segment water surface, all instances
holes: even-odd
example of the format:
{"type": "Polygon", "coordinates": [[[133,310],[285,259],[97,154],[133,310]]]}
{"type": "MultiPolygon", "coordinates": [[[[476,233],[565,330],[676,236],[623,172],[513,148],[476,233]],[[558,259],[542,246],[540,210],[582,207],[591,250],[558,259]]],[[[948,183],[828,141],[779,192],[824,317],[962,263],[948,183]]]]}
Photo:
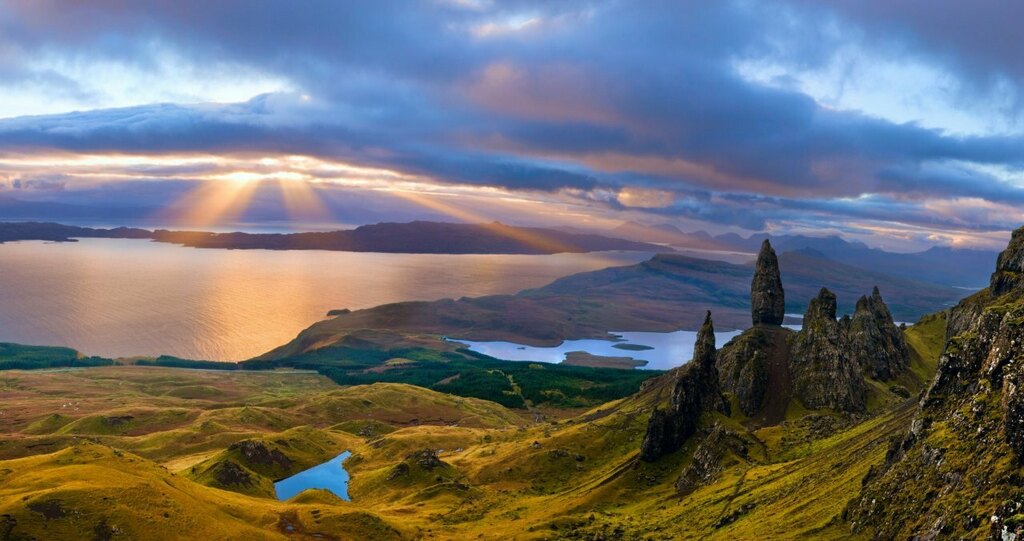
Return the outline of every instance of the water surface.
{"type": "MultiPolygon", "coordinates": [[[[612,357],[625,357],[647,361],[648,365],[639,368],[665,370],[680,366],[692,359],[697,332],[681,330],[667,333],[649,332],[612,332],[620,341],[592,339],[566,340],[556,347],[535,347],[510,342],[453,340],[467,345],[471,350],[503,360],[560,363],[564,361],[567,353],[575,351],[584,351],[593,355],[612,357]],[[645,345],[651,349],[635,350],[621,349],[614,346],[624,344],[645,345]]],[[[719,348],[742,331],[721,331],[715,333],[716,344],[719,348]]]]}
{"type": "Polygon", "coordinates": [[[392,302],[509,293],[546,284],[558,277],[612,266],[632,264],[649,258],[651,254],[632,252],[542,255],[451,255],[393,254],[311,251],[224,250],[187,248],[142,240],[118,239],[83,239],[76,243],[13,242],[0,245],[0,341],[73,347],[87,354],[112,357],[167,354],[186,358],[216,360],[240,360],[256,356],[291,340],[303,329],[323,318],[328,310],[341,308],[358,309],[392,302]]]}
{"type": "Polygon", "coordinates": [[[343,463],[351,454],[348,450],[329,461],[313,467],[274,483],[277,498],[282,501],[287,500],[308,489],[322,489],[327,490],[344,500],[350,500],[348,493],[349,474],[345,469],[343,463]]]}

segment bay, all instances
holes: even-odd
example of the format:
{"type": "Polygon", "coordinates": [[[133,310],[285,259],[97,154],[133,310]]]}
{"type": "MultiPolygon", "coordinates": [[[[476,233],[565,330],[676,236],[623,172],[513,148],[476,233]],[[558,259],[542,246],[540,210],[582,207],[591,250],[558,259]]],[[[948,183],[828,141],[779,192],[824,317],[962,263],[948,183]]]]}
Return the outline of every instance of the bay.
{"type": "Polygon", "coordinates": [[[457,255],[364,253],[317,251],[224,250],[187,248],[144,240],[116,239],[85,239],[71,243],[19,242],[0,244],[0,341],[37,345],[58,345],[76,348],[86,354],[113,357],[168,355],[194,359],[236,361],[253,357],[287,342],[332,309],[360,309],[393,302],[513,293],[523,289],[542,286],[561,276],[613,266],[632,264],[649,258],[651,254],[635,252],[539,255],[457,255]]]}

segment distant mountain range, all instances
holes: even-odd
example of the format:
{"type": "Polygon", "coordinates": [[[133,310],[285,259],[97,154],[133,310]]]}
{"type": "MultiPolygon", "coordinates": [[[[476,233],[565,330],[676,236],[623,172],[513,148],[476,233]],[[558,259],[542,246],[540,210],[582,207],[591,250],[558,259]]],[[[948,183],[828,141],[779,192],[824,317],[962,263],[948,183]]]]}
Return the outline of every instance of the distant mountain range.
{"type": "Polygon", "coordinates": [[[617,250],[652,252],[691,251],[702,258],[747,262],[765,238],[770,238],[778,253],[798,252],[807,256],[910,280],[968,289],[981,289],[987,281],[997,255],[995,251],[938,247],[915,253],[895,253],[869,247],[863,243],[847,241],[838,236],[815,237],[799,235],[772,236],[757,234],[745,238],[734,233],[713,236],[703,231],[685,233],[670,224],[649,227],[629,221],[601,235],[581,230],[521,227],[497,223],[474,224],[417,221],[406,223],[380,223],[341,231],[290,233],[223,233],[125,228],[101,229],[44,222],[18,222],[0,223],[0,242],[22,240],[71,241],[76,238],[141,238],[199,248],[292,250],[327,250],[365,252],[457,254],[533,254],[578,253],[617,250]]]}
{"type": "Polygon", "coordinates": [[[865,243],[847,241],[836,235],[817,237],[798,235],[781,235],[755,234],[745,238],[735,233],[712,235],[704,231],[686,233],[670,224],[648,226],[633,222],[626,222],[608,231],[610,235],[636,241],[656,243],[686,250],[751,253],[751,259],[763,240],[769,238],[778,253],[811,250],[818,257],[862,268],[878,270],[894,276],[963,288],[980,289],[987,283],[998,252],[993,250],[965,249],[938,246],[917,253],[896,253],[868,247],[865,243]]]}
{"type": "Polygon", "coordinates": [[[298,233],[221,233],[186,231],[150,230],[134,228],[100,229],[39,222],[0,223],[0,242],[19,240],[72,241],[77,238],[124,238],[145,239],[199,248],[292,250],[327,250],[364,252],[454,254],[534,254],[579,253],[602,251],[637,251],[652,252],[665,251],[664,247],[648,243],[592,234],[572,233],[551,229],[516,227],[499,223],[477,224],[462,224],[418,221],[407,223],[385,223],[362,226],[352,230],[298,233]]]}

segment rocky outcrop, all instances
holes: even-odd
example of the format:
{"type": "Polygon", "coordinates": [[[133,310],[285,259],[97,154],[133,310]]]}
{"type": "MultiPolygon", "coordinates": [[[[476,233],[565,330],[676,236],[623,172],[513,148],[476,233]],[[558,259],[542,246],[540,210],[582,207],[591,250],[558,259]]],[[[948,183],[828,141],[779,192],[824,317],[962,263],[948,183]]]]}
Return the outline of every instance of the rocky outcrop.
{"type": "Polygon", "coordinates": [[[803,327],[792,342],[789,365],[793,381],[793,390],[804,406],[810,409],[826,408],[847,412],[862,412],[866,410],[867,398],[867,389],[860,369],[850,357],[850,348],[844,332],[836,318],[836,296],[823,287],[817,297],[810,302],[803,321],[803,327]]]}
{"type": "Polygon", "coordinates": [[[1007,248],[998,257],[995,271],[992,275],[990,281],[990,290],[993,295],[1000,296],[1015,289],[1019,289],[1024,283],[1024,226],[1013,232],[1007,248]]]}
{"type": "Polygon", "coordinates": [[[889,380],[906,370],[909,364],[910,354],[903,332],[894,322],[888,307],[883,300],[876,286],[871,295],[861,297],[856,304],[856,308],[845,330],[852,358],[862,369],[867,376],[881,380],[889,380]]]}
{"type": "Polygon", "coordinates": [[[289,472],[293,467],[292,461],[278,449],[268,447],[264,442],[257,440],[244,440],[233,444],[228,448],[229,452],[238,452],[245,463],[251,467],[274,468],[284,472],[289,472]]]}
{"type": "MultiPolygon", "coordinates": [[[[769,402],[775,404],[789,401],[788,375],[789,339],[794,333],[784,327],[758,326],[749,329],[723,346],[718,355],[718,371],[721,388],[735,396],[742,412],[749,417],[757,416],[766,409],[769,402]]],[[[779,417],[777,405],[765,420],[772,421],[779,417]]],[[[782,413],[786,410],[783,404],[782,413]]]]}
{"type": "Polygon", "coordinates": [[[765,239],[762,244],[756,261],[754,274],[751,288],[751,308],[753,325],[781,325],[784,319],[785,305],[784,292],[781,280],[779,265],[777,256],[769,241],[765,239]]]}
{"type": "Polygon", "coordinates": [[[654,408],[641,446],[640,459],[649,462],[676,451],[697,431],[701,415],[706,412],[716,411],[729,414],[729,406],[720,391],[716,362],[715,339],[711,313],[707,312],[705,321],[698,333],[692,361],[680,368],[671,392],[667,409],[654,408]]]}
{"type": "Polygon", "coordinates": [[[865,532],[877,538],[927,538],[931,535],[953,539],[1015,539],[1024,507],[1024,494],[1021,490],[1021,466],[1024,460],[1024,356],[1024,232],[1016,230],[1006,251],[1000,255],[989,289],[962,300],[948,315],[947,339],[934,380],[922,399],[907,434],[891,444],[885,463],[867,475],[860,496],[851,503],[845,514],[856,532],[865,532]]]}
{"type": "Polygon", "coordinates": [[[708,435],[701,442],[696,449],[692,459],[677,479],[675,484],[678,495],[688,495],[701,486],[707,485],[715,481],[724,470],[748,458],[748,450],[747,443],[736,433],[720,425],[716,424],[708,435]]]}
{"type": "Polygon", "coordinates": [[[877,288],[868,296],[862,297],[853,316],[836,321],[836,296],[824,288],[808,307],[802,330],[797,334],[780,326],[784,313],[784,295],[775,254],[767,240],[762,246],[755,271],[751,295],[754,326],[722,347],[717,358],[721,389],[734,395],[743,413],[763,425],[782,421],[793,397],[809,409],[829,409],[849,413],[865,412],[867,404],[867,388],[864,375],[889,380],[908,368],[909,350],[901,329],[897,327],[877,288]]]}

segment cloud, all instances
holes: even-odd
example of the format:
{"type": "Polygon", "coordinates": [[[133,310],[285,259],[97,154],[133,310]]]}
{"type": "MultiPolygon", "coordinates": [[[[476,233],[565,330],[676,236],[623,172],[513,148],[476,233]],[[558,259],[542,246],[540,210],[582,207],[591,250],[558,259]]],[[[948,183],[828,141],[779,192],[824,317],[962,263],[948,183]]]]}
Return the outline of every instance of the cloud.
{"type": "MultiPolygon", "coordinates": [[[[821,225],[856,219],[909,223],[923,227],[987,230],[1002,228],[1019,217],[1005,206],[1024,200],[1024,188],[985,172],[985,167],[1024,170],[1024,136],[1017,132],[960,134],[950,129],[888,119],[864,110],[838,109],[792,79],[807,74],[782,72],[754,78],[740,67],[769,58],[772,65],[820,71],[851,50],[904,60],[920,73],[948,73],[960,78],[952,88],[971,96],[989,95],[994,77],[1016,90],[1024,71],[1014,53],[1020,43],[1004,3],[913,10],[886,2],[696,2],[377,2],[357,5],[323,1],[308,2],[300,9],[271,2],[107,2],[97,6],[45,0],[0,8],[0,45],[11,73],[33,73],[32,61],[39,53],[97,63],[110,62],[143,73],[159,73],[163,57],[187,66],[233,66],[262,80],[286,81],[291,88],[218,104],[213,90],[199,103],[150,103],[0,120],[0,153],[84,153],[304,155],[425,177],[434,182],[549,194],[551,202],[567,198],[620,212],[690,218],[724,226],[759,229],[812,217],[821,225]],[[986,212],[956,213],[955,200],[975,209],[988,204],[986,212]],[[951,28],[950,12],[961,25],[951,28]]],[[[200,175],[202,170],[153,170],[150,175],[200,175]]],[[[33,83],[57,89],[69,83],[58,78],[33,83]]],[[[939,96],[927,107],[956,103],[939,96]]],[[[97,81],[70,81],[90,89],[97,81]]]]}

